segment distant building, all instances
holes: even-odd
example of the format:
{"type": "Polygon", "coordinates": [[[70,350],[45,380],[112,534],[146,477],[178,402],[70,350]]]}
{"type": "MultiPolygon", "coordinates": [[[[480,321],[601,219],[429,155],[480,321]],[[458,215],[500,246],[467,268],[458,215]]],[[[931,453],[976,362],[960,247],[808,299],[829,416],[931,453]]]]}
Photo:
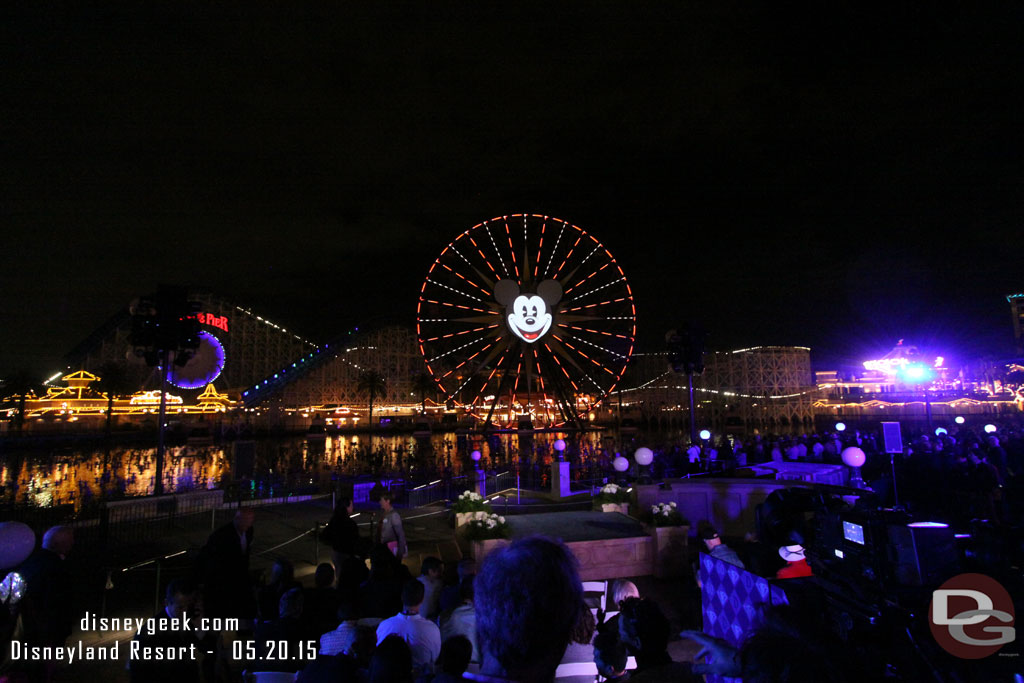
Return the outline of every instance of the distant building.
{"type": "Polygon", "coordinates": [[[1006,296],[1007,300],[1010,305],[1014,334],[1015,346],[1017,354],[1024,355],[1024,293],[1017,293],[1006,296]]]}

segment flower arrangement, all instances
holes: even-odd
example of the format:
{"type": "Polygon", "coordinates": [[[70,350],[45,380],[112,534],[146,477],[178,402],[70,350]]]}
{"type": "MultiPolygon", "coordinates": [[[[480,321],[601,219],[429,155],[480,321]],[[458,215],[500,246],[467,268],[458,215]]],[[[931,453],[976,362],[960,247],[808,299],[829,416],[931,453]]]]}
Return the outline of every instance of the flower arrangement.
{"type": "Polygon", "coordinates": [[[657,503],[650,508],[650,522],[654,527],[677,526],[689,525],[683,517],[679,511],[675,502],[657,503]]]}
{"type": "Polygon", "coordinates": [[[594,504],[617,504],[630,502],[631,498],[631,493],[626,489],[614,483],[607,483],[594,498],[594,504]]]}
{"type": "Polygon", "coordinates": [[[466,490],[457,498],[453,506],[453,511],[457,513],[479,512],[491,512],[492,508],[487,502],[484,497],[477,493],[466,490]]]}
{"type": "Polygon", "coordinates": [[[504,517],[496,514],[483,511],[475,511],[467,524],[466,537],[470,540],[483,540],[508,538],[510,534],[510,529],[504,517]]]}

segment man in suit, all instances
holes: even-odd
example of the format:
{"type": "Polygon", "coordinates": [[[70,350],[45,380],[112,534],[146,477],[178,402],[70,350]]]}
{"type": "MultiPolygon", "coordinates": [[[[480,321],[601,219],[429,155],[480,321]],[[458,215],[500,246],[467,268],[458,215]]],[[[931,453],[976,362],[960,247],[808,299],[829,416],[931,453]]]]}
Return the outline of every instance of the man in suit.
{"type": "Polygon", "coordinates": [[[197,683],[201,681],[199,660],[212,643],[207,642],[208,635],[196,630],[198,617],[196,610],[199,589],[191,580],[177,579],[168,584],[165,594],[164,608],[155,615],[151,624],[142,628],[136,635],[130,650],[137,648],[129,660],[130,680],[134,683],[197,683]],[[153,652],[175,653],[175,657],[159,658],[153,656],[153,652]]]}
{"type": "Polygon", "coordinates": [[[206,615],[210,617],[235,618],[252,621],[256,616],[256,603],[249,574],[249,560],[251,552],[255,511],[251,508],[239,508],[232,522],[219,528],[210,535],[200,555],[199,571],[203,584],[203,604],[206,615]]]}

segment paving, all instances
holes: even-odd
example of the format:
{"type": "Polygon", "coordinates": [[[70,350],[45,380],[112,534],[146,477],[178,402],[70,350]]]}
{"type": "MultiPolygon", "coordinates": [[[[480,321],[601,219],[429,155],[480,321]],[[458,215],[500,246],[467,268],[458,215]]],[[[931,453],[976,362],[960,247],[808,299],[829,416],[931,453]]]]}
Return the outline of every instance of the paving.
{"type": "MultiPolygon", "coordinates": [[[[76,594],[80,609],[100,616],[124,618],[146,618],[154,615],[167,580],[188,574],[212,527],[228,522],[231,512],[225,511],[189,528],[152,534],[104,551],[89,547],[86,541],[77,545],[70,558],[78,579],[76,594]]],[[[255,573],[268,572],[276,558],[285,558],[294,564],[297,580],[310,587],[317,562],[330,561],[330,547],[315,540],[316,526],[325,524],[331,515],[331,498],[317,500],[259,507],[256,518],[250,569],[255,573]]],[[[453,566],[463,555],[465,544],[457,543],[452,514],[440,504],[401,510],[410,551],[404,562],[415,576],[424,557],[436,556],[453,566]]],[[[684,628],[699,627],[699,595],[690,578],[663,580],[651,576],[631,577],[643,596],[655,599],[671,621],[674,634],[684,628]]],[[[57,671],[55,681],[103,680],[112,683],[130,680],[123,662],[96,662],[82,661],[57,671]]],[[[109,646],[119,640],[121,653],[125,652],[132,633],[82,630],[80,623],[66,644],[76,646],[80,640],[84,647],[109,646]]],[[[692,642],[673,637],[669,650],[676,661],[691,661],[697,649],[692,642]]],[[[538,530],[559,537],[559,515],[537,515],[538,530]]],[[[356,522],[367,536],[374,508],[357,508],[356,522]]],[[[566,512],[563,530],[572,537],[574,513],[566,512]]],[[[517,515],[533,511],[527,506],[508,505],[508,513],[517,515]]],[[[551,510],[550,505],[538,505],[534,510],[551,510]]]]}

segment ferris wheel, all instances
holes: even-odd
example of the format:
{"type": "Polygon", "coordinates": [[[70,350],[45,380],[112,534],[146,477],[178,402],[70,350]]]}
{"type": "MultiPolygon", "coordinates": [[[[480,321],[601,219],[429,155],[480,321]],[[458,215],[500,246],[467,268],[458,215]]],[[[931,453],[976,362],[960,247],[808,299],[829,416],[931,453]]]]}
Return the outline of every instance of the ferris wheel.
{"type": "Polygon", "coordinates": [[[633,350],[636,328],[635,304],[626,276],[608,249],[591,234],[563,220],[543,215],[514,214],[485,221],[461,233],[433,262],[422,286],[417,311],[417,336],[426,364],[449,405],[464,407],[487,424],[514,425],[524,419],[543,426],[574,425],[606,397],[622,377],[633,350]]]}

